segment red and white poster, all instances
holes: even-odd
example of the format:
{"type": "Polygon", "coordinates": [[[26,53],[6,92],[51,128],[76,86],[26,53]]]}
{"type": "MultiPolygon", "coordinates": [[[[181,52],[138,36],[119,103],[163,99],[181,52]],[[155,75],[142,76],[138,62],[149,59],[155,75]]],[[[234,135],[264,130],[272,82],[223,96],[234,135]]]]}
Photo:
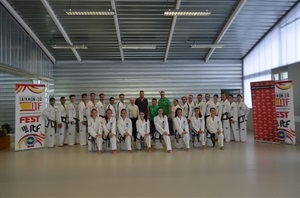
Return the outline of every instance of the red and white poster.
{"type": "Polygon", "coordinates": [[[44,147],[45,139],[45,133],[44,120],[41,115],[44,109],[45,105],[45,85],[37,84],[16,84],[15,91],[16,95],[15,114],[15,149],[16,151],[20,150],[24,150],[37,148],[44,147]]]}
{"type": "Polygon", "coordinates": [[[295,128],[294,111],[293,90],[293,82],[291,81],[276,81],[275,86],[275,100],[277,116],[277,133],[279,141],[284,143],[291,144],[296,144],[296,135],[295,128]]]}
{"type": "Polygon", "coordinates": [[[277,120],[275,102],[275,81],[264,81],[260,82],[252,82],[251,85],[252,102],[253,114],[253,120],[254,140],[258,141],[275,142],[279,142],[277,134],[277,120]]]}

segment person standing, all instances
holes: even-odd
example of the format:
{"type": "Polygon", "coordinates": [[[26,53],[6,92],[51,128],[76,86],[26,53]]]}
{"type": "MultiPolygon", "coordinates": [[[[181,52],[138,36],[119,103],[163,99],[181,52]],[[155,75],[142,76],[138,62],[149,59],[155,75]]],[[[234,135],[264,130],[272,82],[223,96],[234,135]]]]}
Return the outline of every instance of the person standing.
{"type": "Polygon", "coordinates": [[[99,115],[99,117],[101,117],[103,119],[105,115],[106,110],[105,105],[104,98],[105,100],[105,95],[102,93],[100,93],[99,96],[99,101],[97,102],[95,106],[96,106],[96,109],[99,115]]]}
{"type": "Polygon", "coordinates": [[[160,98],[158,102],[158,106],[163,109],[163,114],[167,116],[168,120],[169,132],[170,134],[174,134],[173,131],[173,127],[171,115],[171,104],[169,99],[165,97],[165,93],[164,91],[160,91],[160,98]]]}
{"type": "Polygon", "coordinates": [[[152,100],[151,106],[150,104],[149,109],[148,113],[149,112],[150,128],[151,137],[154,138],[155,129],[154,120],[154,116],[155,118],[158,114],[158,108],[159,108],[157,104],[157,100],[158,99],[154,98],[152,100]]]}
{"type": "Polygon", "coordinates": [[[206,111],[205,107],[205,103],[204,103],[202,98],[202,94],[198,94],[197,96],[198,104],[197,102],[197,107],[199,107],[201,114],[201,115],[205,116],[205,109],[206,111]]]}
{"type": "Polygon", "coordinates": [[[218,140],[218,144],[221,150],[225,149],[224,148],[224,136],[222,132],[223,131],[222,126],[222,124],[220,118],[216,116],[216,112],[214,107],[212,107],[210,111],[210,117],[208,117],[207,122],[207,127],[211,135],[212,140],[213,142],[213,146],[216,139],[218,140]],[[216,136],[218,137],[215,137],[216,136]]]}
{"type": "Polygon", "coordinates": [[[67,116],[67,109],[65,105],[65,101],[66,101],[65,97],[61,97],[60,100],[61,103],[59,107],[58,106],[57,115],[56,119],[57,118],[58,136],[58,146],[61,147],[63,146],[66,138],[66,133],[68,121],[67,116]]]}
{"type": "Polygon", "coordinates": [[[240,140],[238,126],[238,111],[236,103],[233,100],[233,96],[231,93],[228,97],[228,98],[230,105],[231,109],[230,110],[230,119],[231,133],[233,136],[235,142],[238,142],[240,140]]]}
{"type": "Polygon", "coordinates": [[[181,136],[184,143],[187,151],[189,151],[190,147],[189,143],[190,139],[189,132],[189,124],[187,118],[183,116],[182,109],[180,108],[179,107],[176,111],[174,120],[173,120],[176,132],[181,136]]]}
{"type": "Polygon", "coordinates": [[[249,109],[247,105],[242,101],[242,97],[241,94],[239,94],[237,95],[237,99],[238,105],[237,103],[238,109],[238,121],[239,127],[238,125],[239,131],[239,133],[241,142],[246,142],[247,136],[247,117],[249,113],[249,109]]]}
{"type": "Polygon", "coordinates": [[[116,134],[116,118],[114,117],[112,117],[112,111],[111,109],[107,109],[105,119],[102,125],[103,130],[104,132],[103,134],[106,140],[109,141],[110,146],[110,150],[111,148],[113,154],[116,154],[117,145],[116,134]]]}
{"type": "MultiPolygon", "coordinates": [[[[131,152],[132,149],[131,146],[132,128],[133,130],[132,124],[132,120],[127,117],[127,113],[125,109],[122,109],[121,112],[121,116],[117,122],[117,126],[119,134],[124,141],[125,143],[127,152],[131,152]]],[[[133,101],[134,103],[134,98],[133,101]]]]}
{"type": "Polygon", "coordinates": [[[137,132],[136,126],[136,122],[138,118],[139,113],[139,109],[137,105],[135,105],[135,100],[134,98],[130,98],[130,103],[131,104],[127,105],[127,112],[128,116],[130,119],[132,123],[132,135],[135,142],[136,142],[137,132]]]}
{"type": "Polygon", "coordinates": [[[173,101],[173,105],[171,109],[171,116],[172,120],[174,120],[176,111],[179,107],[180,109],[179,103],[177,99],[174,99],[173,101]]]}
{"type": "Polygon", "coordinates": [[[68,127],[68,144],[69,146],[73,146],[75,145],[76,129],[76,123],[77,115],[75,103],[75,94],[74,96],[73,94],[69,96],[70,102],[67,109],[68,109],[68,118],[69,122],[68,127]]]}
{"type": "Polygon", "coordinates": [[[47,134],[46,137],[47,146],[48,148],[52,148],[54,147],[55,139],[55,134],[56,118],[56,114],[54,106],[55,104],[55,98],[50,98],[50,105],[44,110],[42,114],[45,120],[46,134],[47,134]]]}
{"type": "Polygon", "coordinates": [[[99,148],[98,149],[99,154],[103,153],[102,152],[103,139],[102,136],[103,131],[102,129],[101,120],[99,117],[96,109],[93,109],[91,112],[91,116],[88,120],[88,132],[90,136],[89,140],[88,141],[88,150],[91,151],[95,151],[96,149],[95,147],[99,148]],[[94,145],[95,144],[97,145],[94,145]]]}
{"type": "Polygon", "coordinates": [[[136,123],[137,133],[137,139],[138,141],[136,142],[137,148],[139,151],[141,148],[142,141],[145,141],[146,143],[148,153],[149,152],[151,152],[151,142],[150,127],[150,123],[148,118],[147,120],[147,114],[144,113],[146,112],[141,111],[139,115],[140,115],[139,118],[136,123]]]}
{"type": "Polygon", "coordinates": [[[230,129],[230,111],[231,109],[230,104],[226,97],[226,95],[224,92],[220,94],[222,99],[220,103],[221,103],[222,109],[222,118],[221,116],[222,125],[224,132],[224,137],[226,142],[230,142],[231,138],[230,129]]]}
{"type": "Polygon", "coordinates": [[[116,119],[118,120],[121,116],[121,111],[122,109],[126,109],[126,105],[124,101],[125,97],[126,96],[122,93],[120,94],[119,95],[119,100],[120,100],[116,105],[115,109],[116,113],[116,119]]]}
{"type": "Polygon", "coordinates": [[[154,118],[155,128],[158,133],[162,136],[165,142],[167,148],[165,149],[170,153],[172,152],[171,143],[169,135],[170,133],[169,131],[168,120],[167,116],[163,114],[163,108],[159,107],[158,111],[158,115],[154,118]]]}
{"type": "Polygon", "coordinates": [[[190,124],[190,120],[192,116],[192,108],[187,101],[187,100],[186,96],[184,96],[180,99],[182,99],[182,107],[181,105],[182,112],[182,116],[186,118],[190,124]]]}
{"type": "Polygon", "coordinates": [[[97,110],[96,106],[95,97],[95,93],[90,93],[90,100],[86,105],[86,116],[89,118],[91,116],[91,112],[94,108],[95,109],[97,110]]]}
{"type": "Polygon", "coordinates": [[[216,110],[216,116],[218,116],[221,120],[222,116],[222,107],[219,101],[218,102],[219,98],[218,94],[214,94],[213,98],[214,102],[214,106],[213,106],[216,110]]]}
{"type": "Polygon", "coordinates": [[[106,107],[106,110],[110,109],[112,112],[112,117],[116,117],[116,114],[114,106],[114,101],[115,101],[114,97],[110,97],[109,99],[109,103],[106,107]]]}
{"type": "Polygon", "coordinates": [[[189,95],[188,98],[188,103],[192,109],[192,114],[193,114],[195,106],[196,107],[197,106],[193,99],[193,95],[189,95]]]}
{"type": "Polygon", "coordinates": [[[147,98],[144,97],[144,92],[142,89],[139,93],[139,99],[138,97],[135,101],[135,105],[137,105],[140,113],[142,111],[145,112],[147,116],[148,114],[148,102],[147,98]]]}
{"type": "Polygon", "coordinates": [[[87,94],[85,93],[81,95],[81,101],[78,106],[79,124],[79,142],[81,146],[83,146],[87,145],[87,113],[86,115],[87,109],[86,104],[87,94]]]}

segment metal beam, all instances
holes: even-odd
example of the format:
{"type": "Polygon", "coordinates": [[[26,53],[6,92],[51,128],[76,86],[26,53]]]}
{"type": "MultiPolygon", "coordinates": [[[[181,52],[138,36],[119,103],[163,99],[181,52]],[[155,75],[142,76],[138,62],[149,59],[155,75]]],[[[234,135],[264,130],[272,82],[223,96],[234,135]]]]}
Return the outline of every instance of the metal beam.
{"type": "MultiPolygon", "coordinates": [[[[56,15],[49,4],[47,0],[41,0],[42,3],[53,20],[59,30],[65,39],[66,41],[69,45],[73,45],[73,44],[66,32],[64,28],[63,28],[56,15]]],[[[72,49],[73,54],[74,54],[78,61],[79,62],[81,62],[82,61],[80,56],[76,49],[72,49]]]]}
{"type": "Polygon", "coordinates": [[[0,2],[9,12],[17,21],[31,37],[37,44],[48,57],[54,64],[56,61],[56,60],[50,52],[45,46],[39,39],[36,35],[25,22],[15,10],[6,0],[0,0],[0,2]]]}
{"type": "MultiPolygon", "coordinates": [[[[241,0],[231,16],[230,17],[229,19],[221,31],[216,40],[214,43],[215,44],[219,44],[219,43],[222,39],[229,28],[241,10],[247,1],[248,0],[241,0]]],[[[205,62],[209,62],[208,61],[212,55],[215,49],[216,48],[212,48],[208,53],[205,59],[205,62]]]]}
{"type": "Polygon", "coordinates": [[[117,15],[117,11],[115,3],[115,0],[111,0],[111,6],[114,11],[115,11],[114,20],[116,30],[117,36],[119,47],[121,58],[122,62],[124,62],[124,55],[122,47],[122,43],[120,31],[118,19],[117,15]]]}
{"type": "MultiPolygon", "coordinates": [[[[172,23],[169,34],[168,41],[165,53],[164,62],[167,62],[168,55],[170,47],[172,40],[173,35],[176,23],[177,17],[178,16],[173,16],[172,23]]],[[[179,9],[180,8],[181,0],[177,0],[175,9],[179,9]]]]}

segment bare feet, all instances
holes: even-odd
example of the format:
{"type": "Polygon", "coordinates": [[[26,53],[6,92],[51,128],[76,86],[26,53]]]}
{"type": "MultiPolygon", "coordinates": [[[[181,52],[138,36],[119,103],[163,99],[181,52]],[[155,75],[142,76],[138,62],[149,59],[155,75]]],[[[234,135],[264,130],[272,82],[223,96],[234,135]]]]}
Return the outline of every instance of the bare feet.
{"type": "Polygon", "coordinates": [[[224,147],[220,147],[221,150],[224,150],[224,147]]]}
{"type": "Polygon", "coordinates": [[[202,145],[201,150],[204,150],[205,146],[203,146],[202,145]]]}
{"type": "Polygon", "coordinates": [[[99,149],[98,154],[102,154],[102,150],[100,150],[99,149]]]}
{"type": "Polygon", "coordinates": [[[186,148],[186,151],[189,151],[189,148],[186,148]]]}
{"type": "Polygon", "coordinates": [[[150,149],[149,147],[147,151],[150,153],[153,152],[151,150],[151,146],[150,149]]]}
{"type": "Polygon", "coordinates": [[[169,152],[171,155],[172,151],[173,150],[168,150],[168,154],[169,152]]]}
{"type": "Polygon", "coordinates": [[[114,150],[113,149],[112,154],[116,154],[117,152],[118,151],[114,150]]]}
{"type": "Polygon", "coordinates": [[[130,153],[131,153],[131,150],[128,150],[125,152],[130,153]]]}

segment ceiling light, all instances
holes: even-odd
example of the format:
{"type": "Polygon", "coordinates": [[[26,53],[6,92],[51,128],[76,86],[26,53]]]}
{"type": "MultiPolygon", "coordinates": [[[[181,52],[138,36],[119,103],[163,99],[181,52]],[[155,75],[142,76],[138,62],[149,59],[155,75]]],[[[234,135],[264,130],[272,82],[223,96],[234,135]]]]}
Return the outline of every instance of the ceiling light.
{"type": "Polygon", "coordinates": [[[70,10],[65,10],[65,13],[68,15],[72,15],[79,16],[86,15],[90,16],[99,15],[113,15],[115,14],[114,10],[109,10],[111,9],[107,10],[80,10],[68,9],[70,10]]]}
{"type": "Polygon", "coordinates": [[[194,44],[189,46],[192,48],[223,48],[224,45],[218,44],[194,44]]]}
{"type": "Polygon", "coordinates": [[[169,11],[165,11],[164,14],[166,16],[210,16],[211,14],[211,12],[207,10],[205,11],[192,11],[176,10],[167,10],[169,11]]]}
{"type": "Polygon", "coordinates": [[[122,45],[122,49],[156,49],[156,45],[122,45]]]}
{"type": "Polygon", "coordinates": [[[87,49],[89,48],[85,45],[52,45],[50,46],[54,49],[87,49]]]}

